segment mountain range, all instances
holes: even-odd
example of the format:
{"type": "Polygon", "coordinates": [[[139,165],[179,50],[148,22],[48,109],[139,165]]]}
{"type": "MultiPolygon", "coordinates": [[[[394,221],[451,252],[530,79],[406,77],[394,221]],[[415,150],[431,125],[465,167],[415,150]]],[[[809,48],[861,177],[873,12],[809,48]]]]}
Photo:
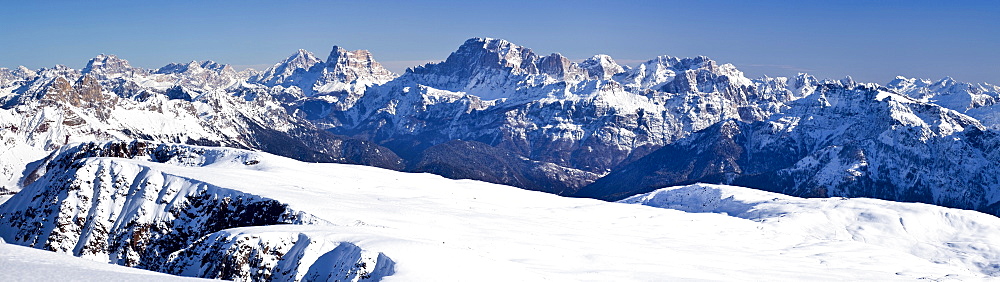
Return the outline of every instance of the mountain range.
{"type": "Polygon", "coordinates": [[[931,203],[998,214],[1000,207],[996,149],[1000,116],[995,115],[1000,86],[962,83],[949,78],[933,81],[899,77],[884,86],[849,79],[831,80],[811,76],[746,78],[734,65],[718,63],[706,57],[680,58],[661,56],[633,66],[622,66],[606,54],[575,62],[557,53],[542,55],[502,39],[474,38],[466,41],[444,61],[411,68],[401,75],[388,71],[366,50],[349,51],[335,45],[325,61],[303,49],[263,71],[240,71],[212,61],[171,64],[155,70],[138,68],[113,55],[98,55],[79,71],[63,66],[41,69],[0,69],[0,123],[2,143],[2,191],[8,194],[18,191],[39,159],[68,143],[91,141],[140,140],[255,149],[305,161],[360,164],[412,172],[427,172],[457,179],[474,179],[569,196],[616,200],[662,187],[700,182],[733,184],[804,197],[863,197],[931,203]]]}
{"type": "Polygon", "coordinates": [[[612,280],[898,280],[995,279],[1000,276],[997,234],[1000,230],[1000,114],[1000,86],[898,77],[886,84],[809,76],[748,78],[734,66],[703,57],[681,58],[662,56],[633,65],[622,65],[606,54],[575,61],[556,53],[546,55],[501,39],[472,38],[443,60],[394,73],[382,66],[371,52],[334,46],[325,60],[302,49],[262,71],[242,70],[207,60],[172,64],[156,69],[139,68],[114,55],[98,55],[79,70],[60,65],[36,70],[0,68],[0,270],[0,278],[50,280],[62,273],[93,282],[120,275],[172,281],[171,276],[41,255],[11,244],[76,256],[88,260],[189,277],[243,281],[325,281],[612,280]],[[65,265],[58,273],[51,270],[54,263],[65,265]]]}

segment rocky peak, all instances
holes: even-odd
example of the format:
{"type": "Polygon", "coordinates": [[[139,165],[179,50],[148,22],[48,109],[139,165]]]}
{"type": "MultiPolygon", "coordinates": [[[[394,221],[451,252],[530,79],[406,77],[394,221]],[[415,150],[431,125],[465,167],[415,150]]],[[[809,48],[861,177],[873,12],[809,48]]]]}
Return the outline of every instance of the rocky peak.
{"type": "Polygon", "coordinates": [[[113,95],[104,95],[103,89],[98,78],[87,73],[74,84],[62,76],[57,77],[49,83],[41,99],[44,104],[54,104],[69,105],[89,111],[93,111],[96,116],[101,119],[107,119],[111,110],[118,101],[117,96],[113,95]]]}
{"type": "Polygon", "coordinates": [[[232,72],[234,73],[235,71],[230,65],[226,64],[222,64],[209,60],[199,62],[193,61],[189,64],[197,65],[199,68],[219,72],[228,72],[226,73],[232,72]]]}
{"type": "Polygon", "coordinates": [[[192,61],[186,64],[176,63],[171,63],[157,70],[155,73],[160,74],[170,74],[193,73],[198,73],[206,71],[219,72],[231,72],[235,73],[235,70],[231,66],[224,64],[220,64],[210,60],[205,61],[192,61]]]}
{"type": "Polygon", "coordinates": [[[460,68],[475,69],[479,68],[502,69],[507,69],[512,73],[518,74],[527,73],[533,73],[537,71],[534,65],[534,61],[538,58],[530,49],[520,46],[514,44],[505,40],[488,38],[473,38],[468,40],[454,52],[440,65],[456,68],[460,68]]]}
{"type": "Polygon", "coordinates": [[[582,80],[587,78],[586,71],[581,68],[576,64],[572,62],[567,58],[558,53],[552,53],[551,55],[538,59],[537,67],[540,72],[548,75],[559,80],[577,81],[582,80]]]}
{"type": "Polygon", "coordinates": [[[121,59],[114,55],[109,55],[101,54],[90,60],[81,72],[84,74],[90,74],[104,76],[110,76],[131,73],[138,71],[142,72],[142,69],[133,68],[126,60],[121,59]]]}
{"type": "Polygon", "coordinates": [[[25,80],[29,80],[33,79],[39,75],[36,72],[23,66],[19,66],[18,68],[12,70],[7,68],[0,68],[0,87],[4,86],[15,81],[25,80]]]}
{"type": "Polygon", "coordinates": [[[579,66],[586,71],[589,78],[596,79],[605,79],[603,80],[611,79],[614,75],[625,72],[625,69],[614,61],[610,56],[601,54],[600,55],[596,55],[582,62],[579,66]]]}
{"type": "Polygon", "coordinates": [[[983,83],[975,84],[959,82],[950,77],[946,77],[936,82],[924,79],[908,78],[899,76],[886,85],[887,89],[896,93],[915,99],[934,103],[956,111],[965,112],[968,110],[981,107],[995,105],[1000,97],[1000,87],[995,86],[983,83]]]}
{"type": "Polygon", "coordinates": [[[386,69],[379,63],[375,61],[373,56],[368,50],[361,50],[349,51],[338,46],[334,46],[326,62],[326,69],[324,75],[324,80],[328,80],[334,78],[340,82],[349,83],[356,80],[362,80],[371,81],[380,84],[392,79],[396,77],[397,75],[386,69]]]}
{"type": "Polygon", "coordinates": [[[642,80],[633,79],[628,82],[642,86],[647,85],[651,88],[670,93],[713,93],[720,92],[730,96],[729,98],[742,101],[748,93],[744,93],[754,86],[752,81],[744,76],[743,73],[730,64],[718,65],[715,61],[703,56],[681,59],[670,57],[662,57],[646,62],[653,65],[652,69],[646,68],[644,73],[633,75],[642,80]]]}
{"type": "Polygon", "coordinates": [[[13,71],[15,75],[17,75],[23,77],[32,77],[37,76],[37,72],[28,68],[24,66],[20,66],[15,70],[13,71]]]}
{"type": "Polygon", "coordinates": [[[306,73],[315,66],[324,62],[311,52],[300,49],[287,58],[275,64],[253,78],[251,80],[270,86],[280,85],[289,86],[302,79],[296,79],[296,77],[306,73]]]}

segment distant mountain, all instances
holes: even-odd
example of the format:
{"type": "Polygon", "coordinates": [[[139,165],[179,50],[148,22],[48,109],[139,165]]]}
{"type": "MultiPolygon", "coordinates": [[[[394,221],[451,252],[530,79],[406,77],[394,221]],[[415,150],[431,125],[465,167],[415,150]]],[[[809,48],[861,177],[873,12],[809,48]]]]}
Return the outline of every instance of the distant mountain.
{"type": "Polygon", "coordinates": [[[865,197],[927,203],[980,210],[994,214],[1000,213],[1000,171],[996,165],[1000,157],[996,151],[1000,141],[1000,135],[984,126],[976,119],[939,105],[918,101],[873,84],[830,81],[821,84],[814,94],[790,104],[788,109],[763,121],[750,123],[735,121],[722,122],[662,148],[606,176],[580,191],[577,196],[615,200],[667,186],[696,182],[727,183],[804,197],[865,197]]]}
{"type": "Polygon", "coordinates": [[[401,169],[402,161],[388,150],[366,141],[337,136],[319,128],[307,120],[296,116],[288,109],[294,106],[281,100],[287,97],[302,97],[297,91],[276,87],[270,88],[245,82],[249,73],[236,72],[229,66],[208,61],[169,65],[157,70],[148,70],[131,67],[128,62],[111,55],[100,55],[90,61],[83,70],[75,70],[62,66],[37,71],[17,70],[0,70],[5,84],[0,87],[0,135],[5,149],[1,152],[2,190],[16,190],[23,171],[42,156],[66,144],[94,140],[129,140],[133,139],[257,149],[307,161],[355,163],[401,169]]]}
{"type": "MultiPolygon", "coordinates": [[[[475,38],[467,41],[445,61],[414,68],[392,81],[370,88],[353,107],[342,113],[341,126],[329,130],[342,135],[363,137],[390,148],[404,158],[416,163],[426,148],[454,140],[477,141],[537,162],[549,163],[551,172],[539,175],[529,182],[544,183],[564,182],[543,175],[557,175],[556,171],[576,171],[575,175],[606,174],[621,164],[725,119],[760,120],[781,108],[787,102],[809,94],[815,79],[805,75],[791,79],[782,78],[748,79],[731,65],[719,65],[705,57],[686,59],[662,57],[628,69],[616,64],[609,56],[599,55],[578,64],[557,54],[538,56],[529,49],[499,39],[475,38]]],[[[593,177],[587,176],[557,187],[540,190],[571,193],[593,177]]],[[[507,179],[496,175],[484,176],[480,180],[507,179]]],[[[451,177],[463,178],[470,176],[442,174],[451,177]]],[[[497,182],[525,187],[513,182],[497,182]]]]}

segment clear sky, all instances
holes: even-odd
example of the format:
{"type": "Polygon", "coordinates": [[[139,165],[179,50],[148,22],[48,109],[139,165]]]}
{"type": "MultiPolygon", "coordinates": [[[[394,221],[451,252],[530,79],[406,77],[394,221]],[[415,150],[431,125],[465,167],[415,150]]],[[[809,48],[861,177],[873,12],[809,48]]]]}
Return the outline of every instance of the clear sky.
{"type": "Polygon", "coordinates": [[[268,66],[304,48],[325,59],[333,44],[349,49],[369,49],[378,60],[397,72],[419,63],[444,59],[466,39],[473,37],[503,38],[543,54],[557,52],[578,61],[596,54],[609,54],[624,64],[632,64],[661,55],[687,57],[703,54],[723,63],[732,63],[752,77],[793,75],[803,71],[823,78],[840,78],[849,74],[859,81],[885,83],[897,75],[935,79],[950,76],[961,81],[1000,83],[1000,1],[874,1],[712,1],[336,1],[175,1],[0,1],[0,68],[24,65],[33,69],[61,64],[79,68],[99,53],[115,54],[140,67],[157,68],[172,62],[211,60],[243,68],[268,66]]]}

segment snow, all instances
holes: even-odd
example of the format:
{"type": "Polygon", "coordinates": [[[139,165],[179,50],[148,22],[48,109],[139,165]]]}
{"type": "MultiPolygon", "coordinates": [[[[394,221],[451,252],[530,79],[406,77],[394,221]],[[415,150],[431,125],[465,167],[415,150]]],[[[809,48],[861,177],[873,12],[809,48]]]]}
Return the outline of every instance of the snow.
{"type": "Polygon", "coordinates": [[[994,235],[1000,233],[1000,219],[986,214],[915,203],[902,203],[873,199],[823,198],[807,199],[733,186],[700,184],[670,187],[625,199],[620,202],[681,210],[698,213],[718,213],[759,223],[763,229],[780,230],[781,236],[788,236],[784,242],[791,245],[808,246],[836,243],[841,244],[863,243],[868,248],[878,248],[890,252],[897,252],[903,258],[928,261],[934,264],[995,277],[1000,276],[1000,238],[994,235]]]}
{"type": "Polygon", "coordinates": [[[304,163],[272,155],[229,149],[203,148],[208,151],[226,150],[184,165],[109,158],[88,159],[87,164],[114,163],[120,172],[141,171],[207,183],[222,188],[276,200],[292,209],[308,213],[329,224],[297,226],[284,225],[240,228],[222,231],[219,236],[269,238],[307,238],[323,246],[307,256],[318,259],[326,252],[356,246],[360,255],[374,260],[380,254],[393,263],[392,274],[383,278],[387,281],[538,280],[560,281],[743,280],[846,280],[983,279],[1000,275],[1000,238],[991,235],[1000,233],[1000,219],[980,213],[932,206],[865,199],[802,199],[737,187],[705,185],[668,188],[624,201],[656,207],[570,198],[470,180],[450,180],[435,175],[403,173],[355,165],[304,163]],[[245,165],[247,159],[259,160],[257,164],[245,165]]]}
{"type": "Polygon", "coordinates": [[[3,243],[0,238],[0,280],[9,282],[24,281],[92,281],[99,282],[122,281],[207,281],[202,279],[186,277],[173,276],[155,272],[96,262],[61,254],[3,243]]]}

